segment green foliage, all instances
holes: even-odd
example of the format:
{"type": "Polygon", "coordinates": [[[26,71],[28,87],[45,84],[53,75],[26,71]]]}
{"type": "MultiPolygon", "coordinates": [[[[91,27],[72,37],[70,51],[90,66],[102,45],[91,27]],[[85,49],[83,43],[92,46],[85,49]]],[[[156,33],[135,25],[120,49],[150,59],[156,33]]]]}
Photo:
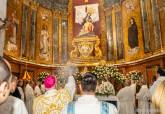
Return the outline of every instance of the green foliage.
{"type": "Polygon", "coordinates": [[[38,81],[42,83],[46,76],[50,75],[49,74],[48,72],[42,72],[40,73],[39,73],[38,77],[38,81]]]}

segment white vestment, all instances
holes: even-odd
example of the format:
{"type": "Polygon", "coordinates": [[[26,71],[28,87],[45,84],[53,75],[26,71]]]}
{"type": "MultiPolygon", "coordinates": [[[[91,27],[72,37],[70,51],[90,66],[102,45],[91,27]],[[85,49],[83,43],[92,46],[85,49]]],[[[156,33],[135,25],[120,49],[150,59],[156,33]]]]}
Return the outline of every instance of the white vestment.
{"type": "Polygon", "coordinates": [[[28,114],[27,110],[26,109],[25,105],[23,101],[15,97],[11,96],[9,96],[6,101],[2,104],[0,106],[0,114],[28,114]]]}
{"type": "MultiPolygon", "coordinates": [[[[165,80],[165,77],[163,76],[159,76],[158,78],[153,84],[150,88],[149,90],[151,95],[151,99],[153,95],[155,90],[160,83],[165,80]]],[[[151,101],[150,106],[150,114],[155,114],[156,110],[151,101]]]]}
{"type": "Polygon", "coordinates": [[[134,97],[132,97],[132,100],[134,104],[134,108],[136,106],[135,101],[136,89],[136,83],[134,83],[130,85],[131,89],[131,93],[132,93],[134,97]]]}
{"type": "Polygon", "coordinates": [[[165,80],[165,77],[161,76],[153,83],[153,84],[150,88],[149,90],[152,96],[154,92],[158,84],[159,84],[163,81],[165,80]]]}
{"type": "Polygon", "coordinates": [[[24,93],[22,88],[20,87],[18,87],[18,89],[21,95],[21,100],[24,101],[24,93]]]}
{"type": "Polygon", "coordinates": [[[35,96],[38,96],[42,94],[41,91],[41,90],[38,85],[36,85],[34,91],[35,96]]]}
{"type": "Polygon", "coordinates": [[[46,90],[44,85],[42,83],[41,88],[41,93],[44,94],[46,90]]]}
{"type": "MultiPolygon", "coordinates": [[[[101,104],[100,104],[101,102],[93,95],[82,95],[82,96],[78,98],[78,99],[75,103],[75,114],[100,114],[101,110],[101,106],[100,108],[101,104]]],[[[117,114],[117,110],[115,106],[109,103],[108,102],[109,108],[109,114],[117,114]]],[[[65,108],[61,114],[67,114],[67,107],[65,107],[65,108]]]]}
{"type": "Polygon", "coordinates": [[[134,97],[135,97],[133,89],[129,86],[127,86],[125,87],[120,90],[119,91],[117,95],[119,102],[119,114],[134,114],[134,107],[135,109],[134,105],[135,101],[134,103],[134,97]]]}
{"type": "Polygon", "coordinates": [[[29,114],[33,114],[32,106],[33,106],[34,93],[33,89],[28,83],[25,88],[25,99],[26,97],[25,103],[29,114]]]}
{"type": "Polygon", "coordinates": [[[149,114],[149,102],[148,101],[150,97],[150,93],[148,89],[147,85],[143,85],[140,90],[139,93],[136,94],[136,98],[138,99],[138,111],[137,109],[138,113],[139,114],[149,114]]]}
{"type": "Polygon", "coordinates": [[[33,110],[34,114],[61,114],[61,112],[66,104],[70,102],[73,98],[73,96],[75,92],[75,81],[73,77],[74,76],[70,76],[68,79],[68,83],[66,84],[64,89],[57,90],[55,89],[48,90],[45,94],[41,95],[34,99],[33,110]]]}

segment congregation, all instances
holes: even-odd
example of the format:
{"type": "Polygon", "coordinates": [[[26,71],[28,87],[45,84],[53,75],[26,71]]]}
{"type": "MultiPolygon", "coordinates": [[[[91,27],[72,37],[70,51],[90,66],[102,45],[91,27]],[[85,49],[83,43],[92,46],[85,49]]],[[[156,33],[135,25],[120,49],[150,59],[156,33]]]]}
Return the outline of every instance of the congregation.
{"type": "Polygon", "coordinates": [[[165,74],[164,69],[158,68],[157,75],[157,80],[154,76],[152,84],[149,88],[146,83],[145,80],[141,80],[141,86],[138,92],[136,88],[136,82],[130,80],[126,80],[123,87],[120,89],[116,95],[117,99],[117,105],[116,106],[110,103],[103,101],[98,100],[95,94],[96,86],[98,85],[96,75],[90,72],[84,73],[81,82],[81,90],[82,92],[80,97],[75,101],[76,82],[73,76],[69,76],[66,84],[64,88],[60,89],[55,89],[57,85],[57,80],[56,76],[52,75],[47,75],[42,84],[37,81],[35,85],[33,81],[27,81],[19,80],[16,76],[12,75],[10,65],[7,60],[2,57],[0,59],[0,113],[3,114],[165,114],[165,102],[164,98],[165,94],[165,74]]]}

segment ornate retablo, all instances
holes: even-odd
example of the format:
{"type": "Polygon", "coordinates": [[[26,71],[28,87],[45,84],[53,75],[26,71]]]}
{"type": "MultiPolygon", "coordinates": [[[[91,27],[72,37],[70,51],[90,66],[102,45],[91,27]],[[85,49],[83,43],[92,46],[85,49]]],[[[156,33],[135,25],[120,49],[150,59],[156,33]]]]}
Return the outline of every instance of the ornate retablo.
{"type": "Polygon", "coordinates": [[[75,49],[71,51],[70,56],[72,61],[77,62],[83,63],[84,62],[95,62],[101,59],[102,57],[102,52],[99,47],[100,42],[100,38],[99,40],[98,36],[87,36],[83,37],[79,37],[75,38],[72,42],[72,44],[74,48],[75,49]]]}

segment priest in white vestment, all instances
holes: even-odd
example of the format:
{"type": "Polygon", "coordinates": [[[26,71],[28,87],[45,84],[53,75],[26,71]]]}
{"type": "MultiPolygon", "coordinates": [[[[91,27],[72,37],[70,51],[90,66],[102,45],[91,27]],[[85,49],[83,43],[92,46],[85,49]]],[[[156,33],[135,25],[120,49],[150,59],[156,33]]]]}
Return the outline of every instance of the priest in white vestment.
{"type": "Polygon", "coordinates": [[[37,82],[37,84],[34,89],[34,93],[36,97],[42,94],[41,91],[40,87],[39,86],[39,82],[37,82]]]}
{"type": "MultiPolygon", "coordinates": [[[[158,85],[165,80],[165,71],[161,68],[159,67],[157,71],[157,76],[158,78],[157,79],[150,88],[149,90],[151,95],[151,97],[152,97],[158,85]]],[[[150,107],[150,114],[155,114],[155,110],[156,111],[153,104],[152,105],[152,101],[151,100],[150,107]]]]}
{"type": "Polygon", "coordinates": [[[19,80],[18,83],[18,89],[21,96],[21,100],[24,101],[25,100],[24,96],[25,97],[23,89],[22,90],[23,85],[23,81],[21,80],[19,80]]]}
{"type": "Polygon", "coordinates": [[[150,88],[149,90],[150,90],[151,95],[153,95],[155,90],[157,86],[158,85],[163,81],[165,80],[165,71],[159,67],[157,72],[157,76],[158,78],[153,84],[150,88]]]}
{"type": "Polygon", "coordinates": [[[65,105],[71,101],[75,92],[75,81],[73,77],[74,76],[70,76],[68,79],[68,80],[67,84],[66,84],[64,89],[56,90],[55,87],[57,83],[57,80],[55,76],[51,75],[47,76],[44,80],[44,84],[46,89],[47,90],[45,94],[41,95],[36,98],[35,98],[33,106],[33,110],[34,114],[60,114],[63,109],[65,105]]]}
{"type": "Polygon", "coordinates": [[[23,101],[18,98],[11,96],[9,96],[6,101],[2,104],[0,106],[0,114],[28,114],[27,110],[23,101]]]}
{"type": "Polygon", "coordinates": [[[132,100],[134,104],[134,108],[136,108],[136,102],[135,104],[136,97],[135,99],[136,93],[136,82],[133,80],[131,80],[131,83],[130,88],[131,86],[131,91],[134,96],[132,100]]]}
{"type": "Polygon", "coordinates": [[[117,94],[117,95],[119,102],[119,114],[134,114],[135,112],[134,113],[135,105],[134,99],[135,97],[135,90],[132,88],[135,86],[129,86],[130,84],[127,80],[125,83],[126,86],[120,90],[119,91],[117,94]]]}
{"type": "Polygon", "coordinates": [[[139,114],[149,114],[149,105],[150,93],[148,88],[147,85],[142,85],[140,89],[139,93],[136,94],[136,98],[138,99],[138,111],[137,109],[138,113],[139,114]]]}
{"type": "Polygon", "coordinates": [[[33,82],[30,82],[30,84],[28,83],[25,88],[25,100],[26,98],[25,103],[29,114],[33,114],[33,110],[32,110],[34,95],[34,91],[31,85],[29,85],[33,82]]]}
{"type": "Polygon", "coordinates": [[[95,75],[91,73],[88,72],[83,75],[83,79],[82,79],[81,83],[83,94],[82,96],[78,98],[78,100],[74,102],[74,101],[69,103],[62,112],[61,114],[117,114],[117,110],[115,106],[111,104],[106,102],[102,102],[98,100],[95,96],[95,91],[97,83],[97,80],[95,75]]]}

